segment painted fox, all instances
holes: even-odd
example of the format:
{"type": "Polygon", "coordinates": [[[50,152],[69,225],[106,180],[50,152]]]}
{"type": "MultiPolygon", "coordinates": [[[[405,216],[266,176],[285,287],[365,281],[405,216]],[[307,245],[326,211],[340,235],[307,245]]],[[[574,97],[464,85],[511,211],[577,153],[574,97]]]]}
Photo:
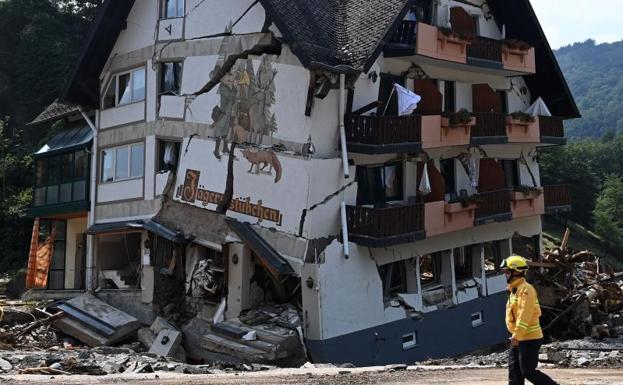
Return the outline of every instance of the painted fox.
{"type": "Polygon", "coordinates": [[[242,153],[245,158],[252,164],[248,172],[251,173],[253,172],[253,168],[255,165],[255,173],[258,174],[265,171],[263,170],[268,166],[270,166],[269,170],[265,173],[272,174],[273,167],[276,173],[276,174],[274,183],[278,183],[282,176],[282,169],[280,161],[274,153],[270,151],[259,151],[255,152],[248,150],[243,150],[242,153]]]}

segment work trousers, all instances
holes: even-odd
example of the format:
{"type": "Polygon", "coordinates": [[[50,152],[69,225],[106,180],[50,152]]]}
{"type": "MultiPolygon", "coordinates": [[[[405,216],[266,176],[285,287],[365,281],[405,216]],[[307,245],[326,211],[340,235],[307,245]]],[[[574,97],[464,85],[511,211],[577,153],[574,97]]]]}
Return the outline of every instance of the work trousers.
{"type": "Polygon", "coordinates": [[[509,359],[508,363],[509,373],[509,385],[524,385],[526,379],[535,385],[558,385],[554,380],[537,369],[539,350],[543,342],[542,338],[537,340],[520,341],[519,346],[511,346],[509,353],[509,359]]]}

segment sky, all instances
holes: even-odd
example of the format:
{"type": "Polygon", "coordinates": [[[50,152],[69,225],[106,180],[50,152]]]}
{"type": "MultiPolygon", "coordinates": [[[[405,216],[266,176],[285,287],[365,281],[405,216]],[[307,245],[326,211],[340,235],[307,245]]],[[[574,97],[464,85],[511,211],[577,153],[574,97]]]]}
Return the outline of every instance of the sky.
{"type": "Polygon", "coordinates": [[[551,46],[555,49],[572,43],[585,41],[590,38],[594,39],[598,43],[611,42],[623,40],[623,0],[530,0],[533,6],[544,30],[551,46]]]}

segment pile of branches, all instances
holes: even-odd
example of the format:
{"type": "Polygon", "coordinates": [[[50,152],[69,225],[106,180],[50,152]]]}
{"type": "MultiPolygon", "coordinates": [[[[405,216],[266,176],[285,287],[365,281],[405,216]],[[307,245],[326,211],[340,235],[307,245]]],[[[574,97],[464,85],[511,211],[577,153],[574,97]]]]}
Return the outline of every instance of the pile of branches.
{"type": "Polygon", "coordinates": [[[51,323],[65,315],[62,311],[54,314],[49,313],[44,310],[23,302],[13,301],[0,301],[0,350],[12,350],[23,347],[46,349],[55,346],[62,344],[57,335],[55,330],[51,328],[51,323]]]}
{"type": "Polygon", "coordinates": [[[541,323],[547,335],[557,339],[570,339],[591,336],[597,338],[615,337],[623,332],[623,273],[617,273],[595,254],[589,251],[575,251],[568,247],[570,232],[567,228],[561,245],[544,252],[539,262],[531,262],[531,279],[537,289],[543,313],[541,323]]]}

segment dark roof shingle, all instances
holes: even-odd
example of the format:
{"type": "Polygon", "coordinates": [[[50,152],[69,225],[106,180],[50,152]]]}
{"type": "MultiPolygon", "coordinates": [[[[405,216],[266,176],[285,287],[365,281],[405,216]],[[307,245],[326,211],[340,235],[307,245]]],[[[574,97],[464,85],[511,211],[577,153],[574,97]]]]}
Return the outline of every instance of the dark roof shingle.
{"type": "Polygon", "coordinates": [[[408,0],[261,0],[262,4],[273,21],[281,31],[292,50],[306,67],[319,64],[333,67],[343,65],[351,67],[355,70],[365,70],[376,57],[375,52],[379,50],[384,40],[389,34],[394,24],[405,11],[408,0]]]}

